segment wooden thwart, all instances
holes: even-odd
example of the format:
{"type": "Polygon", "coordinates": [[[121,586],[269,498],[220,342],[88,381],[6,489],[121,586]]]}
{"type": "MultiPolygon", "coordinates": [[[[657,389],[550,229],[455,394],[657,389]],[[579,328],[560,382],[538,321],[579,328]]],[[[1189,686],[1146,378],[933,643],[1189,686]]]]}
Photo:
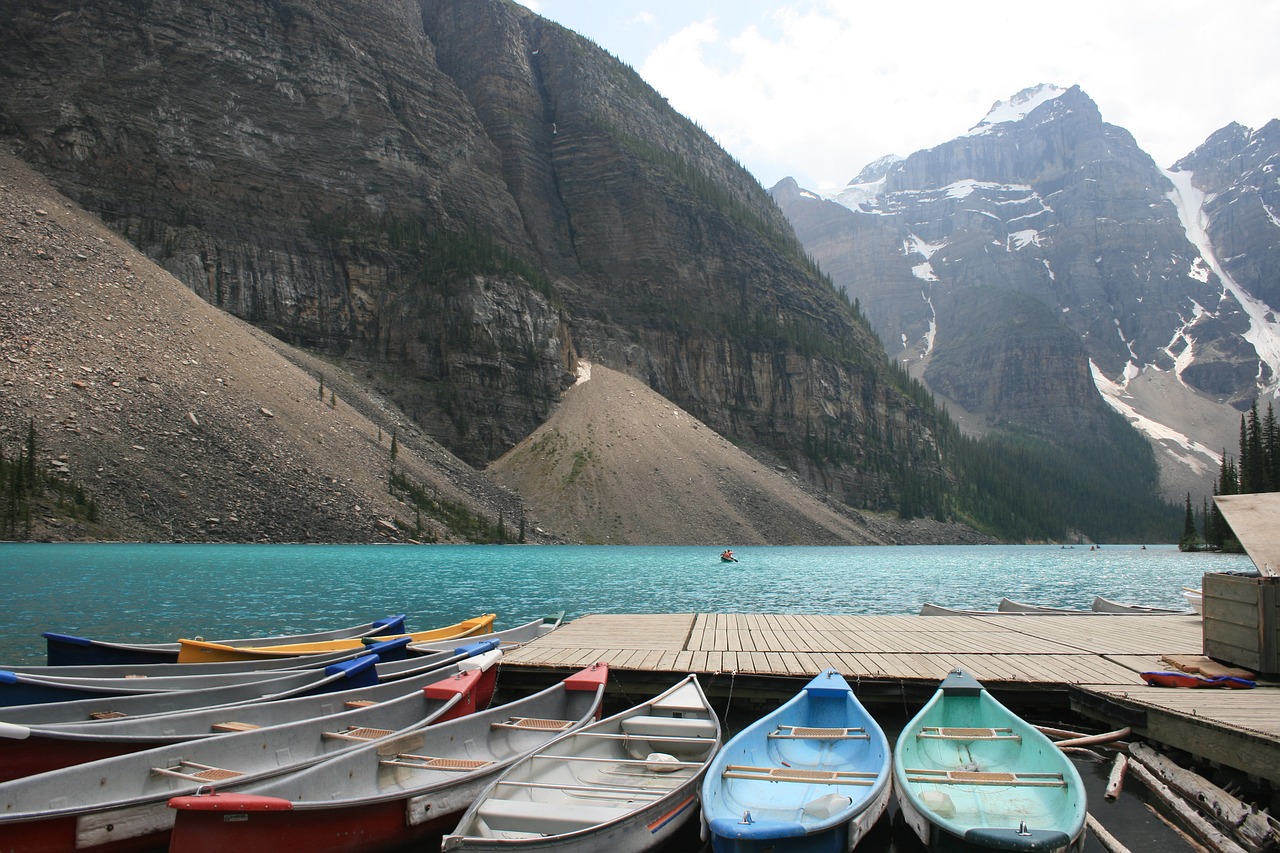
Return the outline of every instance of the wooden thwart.
{"type": "Polygon", "coordinates": [[[778,782],[798,782],[828,784],[841,784],[871,786],[875,781],[878,775],[874,772],[854,771],[807,770],[794,768],[749,766],[744,765],[727,765],[722,775],[726,778],[778,782]]]}
{"type": "Polygon", "coordinates": [[[244,774],[239,771],[229,770],[187,761],[180,761],[177,767],[169,768],[155,767],[151,768],[151,772],[156,775],[165,775],[197,782],[220,781],[237,777],[244,774]],[[189,768],[197,772],[188,772],[189,768]]]}
{"type": "Polygon", "coordinates": [[[1066,783],[1060,773],[1035,773],[989,772],[950,770],[906,769],[907,782],[919,783],[962,784],[1039,787],[1066,787],[1066,783]]]}
{"type": "Polygon", "coordinates": [[[779,725],[777,729],[767,736],[771,739],[820,739],[824,740],[847,739],[853,739],[870,740],[864,728],[837,728],[803,727],[784,725],[779,725]]]}
{"type": "Polygon", "coordinates": [[[1013,733],[1011,728],[1004,727],[990,728],[940,727],[926,727],[921,728],[916,738],[925,739],[935,739],[977,741],[1004,740],[1021,741],[1021,736],[1013,733]]]}
{"type": "Polygon", "coordinates": [[[442,770],[463,772],[482,768],[491,765],[494,761],[435,757],[404,753],[391,758],[379,760],[379,765],[386,766],[406,767],[410,769],[427,770],[442,770]]]}
{"type": "Polygon", "coordinates": [[[225,721],[227,722],[215,723],[211,726],[211,731],[222,732],[238,732],[254,730],[262,727],[256,724],[232,721],[225,721]]]}
{"type": "Polygon", "coordinates": [[[394,730],[364,727],[350,727],[346,730],[335,732],[322,732],[322,738],[361,741],[374,740],[394,734],[394,730]]]}
{"type": "Polygon", "coordinates": [[[506,721],[493,723],[492,728],[507,728],[546,731],[565,731],[573,725],[573,721],[566,720],[514,717],[506,721]]]}

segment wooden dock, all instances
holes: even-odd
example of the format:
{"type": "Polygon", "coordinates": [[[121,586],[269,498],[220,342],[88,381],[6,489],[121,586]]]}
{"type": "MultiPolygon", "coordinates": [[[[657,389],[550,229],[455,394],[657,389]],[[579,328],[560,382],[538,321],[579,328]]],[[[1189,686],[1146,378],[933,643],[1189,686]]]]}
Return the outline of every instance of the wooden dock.
{"type": "Polygon", "coordinates": [[[506,663],[522,666],[568,668],[603,660],[616,669],[688,673],[735,673],[803,678],[829,667],[864,678],[937,682],[953,668],[960,666],[981,680],[1047,686],[1142,683],[1139,672],[1167,668],[1158,661],[1163,654],[1198,655],[1202,650],[1200,619],[1191,616],[1071,615],[893,616],[738,614],[598,614],[581,617],[508,656],[506,663]]]}
{"type": "Polygon", "coordinates": [[[556,675],[600,660],[635,685],[693,671],[723,691],[755,692],[764,702],[788,696],[813,674],[833,666],[858,685],[865,702],[887,697],[902,702],[922,702],[951,669],[962,667],[1000,696],[1057,697],[1059,704],[1113,725],[1131,725],[1137,734],[1242,771],[1280,787],[1280,686],[1263,686],[1250,690],[1186,690],[1146,686],[1139,673],[1170,668],[1162,655],[1201,655],[1203,644],[1201,621],[1197,616],[1095,614],[918,616],[687,613],[683,614],[595,614],[577,618],[545,636],[506,655],[503,666],[556,675]]]}

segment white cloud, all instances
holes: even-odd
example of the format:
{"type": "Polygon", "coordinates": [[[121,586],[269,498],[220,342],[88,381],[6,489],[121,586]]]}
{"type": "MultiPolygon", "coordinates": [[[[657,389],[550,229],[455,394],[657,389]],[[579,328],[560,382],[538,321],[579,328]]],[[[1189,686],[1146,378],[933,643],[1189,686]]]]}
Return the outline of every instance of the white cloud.
{"type": "MultiPolygon", "coordinates": [[[[670,13],[663,18],[671,33],[636,65],[642,75],[678,109],[710,132],[767,187],[788,174],[817,189],[843,184],[870,161],[886,153],[906,154],[959,135],[981,119],[994,102],[1037,83],[1078,84],[1098,103],[1105,121],[1127,127],[1161,166],[1168,166],[1230,120],[1257,127],[1280,114],[1280,65],[1272,61],[1273,43],[1280,31],[1280,4],[1225,0],[1206,5],[1192,0],[1082,0],[1066,6],[1038,7],[948,0],[920,0],[911,4],[826,2],[794,2],[766,11],[748,3],[710,2],[697,7],[715,10],[673,25],[670,13]]],[[[625,45],[600,44],[628,60],[625,45]]]]}

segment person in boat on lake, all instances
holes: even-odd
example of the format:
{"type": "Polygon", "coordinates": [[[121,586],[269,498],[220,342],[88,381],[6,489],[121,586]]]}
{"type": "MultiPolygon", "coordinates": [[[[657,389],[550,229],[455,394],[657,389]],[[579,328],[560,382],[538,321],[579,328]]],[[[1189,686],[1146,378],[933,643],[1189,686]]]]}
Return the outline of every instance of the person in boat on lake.
{"type": "Polygon", "coordinates": [[[722,561],[729,562],[737,562],[736,558],[734,557],[731,549],[727,549],[722,552],[720,556],[722,561]]]}

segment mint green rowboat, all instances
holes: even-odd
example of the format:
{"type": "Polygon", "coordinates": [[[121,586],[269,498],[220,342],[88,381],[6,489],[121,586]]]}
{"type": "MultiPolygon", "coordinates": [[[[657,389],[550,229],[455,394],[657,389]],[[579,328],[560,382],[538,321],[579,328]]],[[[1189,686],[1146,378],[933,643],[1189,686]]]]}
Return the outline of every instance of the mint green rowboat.
{"type": "Polygon", "coordinates": [[[995,700],[976,679],[957,668],[943,680],[934,696],[901,732],[893,757],[894,787],[904,819],[925,845],[936,851],[978,851],[987,850],[1079,853],[1083,846],[1087,801],[1079,774],[1068,758],[1043,734],[995,700]]]}

